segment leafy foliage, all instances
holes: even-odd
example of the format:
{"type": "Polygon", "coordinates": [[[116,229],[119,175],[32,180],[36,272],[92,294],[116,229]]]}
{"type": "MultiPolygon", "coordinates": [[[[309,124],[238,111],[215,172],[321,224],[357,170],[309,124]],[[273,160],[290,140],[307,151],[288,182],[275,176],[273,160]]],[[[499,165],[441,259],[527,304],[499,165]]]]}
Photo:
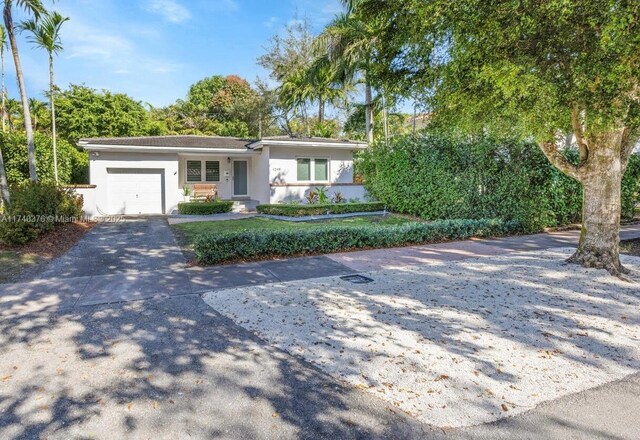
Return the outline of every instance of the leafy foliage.
{"type": "MultiPolygon", "coordinates": [[[[580,184],[552,167],[535,144],[511,139],[499,140],[484,136],[460,138],[433,133],[425,133],[418,137],[407,136],[395,139],[388,147],[379,142],[360,156],[358,165],[364,176],[366,187],[372,195],[385,203],[391,211],[416,215],[430,220],[452,218],[499,218],[519,221],[528,232],[538,231],[545,227],[580,221],[582,197],[580,184]]],[[[628,195],[625,199],[625,206],[631,206],[638,202],[637,186],[640,175],[636,168],[640,159],[635,155],[625,181],[628,195]]],[[[569,159],[574,161],[578,158],[574,151],[569,159]]]]}
{"type": "Polygon", "coordinates": [[[178,210],[180,214],[189,215],[205,215],[223,213],[231,212],[233,205],[233,201],[228,201],[216,200],[218,201],[194,202],[183,202],[178,204],[178,210]]]}
{"type": "MultiPolygon", "coordinates": [[[[265,204],[257,206],[257,211],[262,214],[285,216],[294,216],[292,217],[315,215],[323,215],[328,213],[335,214],[382,211],[386,208],[383,203],[377,202],[353,203],[315,203],[307,205],[293,204],[265,204]]],[[[344,200],[341,195],[340,200],[344,200]]]]}
{"type": "MultiPolygon", "coordinates": [[[[26,137],[24,132],[0,133],[0,145],[4,160],[9,185],[21,184],[29,180],[29,169],[27,155],[26,137]]],[[[66,140],[60,139],[57,144],[58,158],[58,174],[60,183],[86,183],[86,171],[88,164],[88,157],[85,152],[80,152],[66,140]]],[[[37,131],[34,136],[36,151],[38,176],[41,182],[55,182],[54,174],[52,141],[51,137],[37,131]]]]}
{"type": "Polygon", "coordinates": [[[83,85],[72,85],[68,89],[59,93],[56,98],[56,116],[60,137],[75,145],[79,139],[86,137],[101,137],[140,136],[148,134],[150,127],[150,121],[148,113],[141,103],[124,94],[110,92],[105,90],[101,92],[83,85]]]}
{"type": "Polygon", "coordinates": [[[499,220],[481,219],[477,220],[446,220],[427,223],[423,222],[413,222],[396,225],[367,225],[347,227],[326,225],[315,228],[288,230],[264,230],[260,231],[248,230],[238,232],[218,234],[210,233],[195,237],[194,249],[198,262],[202,264],[215,264],[225,261],[242,259],[246,260],[262,258],[268,256],[283,256],[333,252],[363,248],[380,248],[422,243],[431,243],[445,240],[464,239],[472,237],[490,237],[521,232],[520,225],[516,222],[507,222],[499,220]]]}
{"type": "Polygon", "coordinates": [[[34,182],[26,182],[11,188],[12,201],[0,219],[0,241],[9,244],[17,245],[24,244],[54,229],[56,225],[63,221],[69,221],[82,215],[82,198],[74,195],[72,191],[57,187],[54,183],[34,182]]]}

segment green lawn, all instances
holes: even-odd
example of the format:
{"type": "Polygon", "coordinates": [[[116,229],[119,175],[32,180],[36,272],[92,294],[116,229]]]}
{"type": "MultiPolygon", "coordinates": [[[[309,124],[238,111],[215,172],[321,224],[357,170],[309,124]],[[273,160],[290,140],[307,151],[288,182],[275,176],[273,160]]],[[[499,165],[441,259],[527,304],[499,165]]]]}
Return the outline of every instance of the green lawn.
{"type": "Polygon", "coordinates": [[[36,254],[28,253],[23,253],[5,250],[0,250],[0,283],[4,283],[12,281],[19,276],[22,272],[38,263],[39,258],[36,254]]]}
{"type": "Polygon", "coordinates": [[[219,233],[232,232],[244,230],[273,230],[296,229],[309,229],[321,227],[327,225],[338,225],[349,227],[368,224],[395,225],[410,222],[414,222],[417,220],[411,218],[394,215],[388,215],[383,217],[379,216],[370,216],[343,218],[308,222],[293,222],[256,217],[246,219],[218,221],[197,222],[177,224],[172,226],[179,236],[183,237],[186,245],[189,245],[195,237],[204,233],[219,233]]]}

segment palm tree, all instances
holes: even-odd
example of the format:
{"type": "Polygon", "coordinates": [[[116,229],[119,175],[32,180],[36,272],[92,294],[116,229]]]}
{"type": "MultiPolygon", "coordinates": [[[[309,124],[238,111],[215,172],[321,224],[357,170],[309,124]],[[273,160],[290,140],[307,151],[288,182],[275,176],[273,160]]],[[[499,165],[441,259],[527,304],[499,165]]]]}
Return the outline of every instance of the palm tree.
{"type": "MultiPolygon", "coordinates": [[[[34,135],[32,125],[28,98],[16,40],[12,12],[14,0],[3,0],[3,15],[5,27],[7,32],[13,57],[17,80],[19,87],[23,112],[25,129],[27,141],[29,169],[30,181],[37,182],[36,161],[34,135]]],[[[31,14],[38,20],[45,10],[40,0],[15,0],[15,4],[19,7],[23,8],[27,13],[31,14]]]]}
{"type": "Polygon", "coordinates": [[[6,133],[6,122],[7,120],[6,103],[5,70],[4,55],[7,43],[6,38],[7,37],[6,32],[4,26],[0,25],[0,65],[1,87],[0,94],[1,92],[1,105],[2,131],[6,133]]]}
{"type": "Polygon", "coordinates": [[[318,124],[324,123],[325,106],[327,103],[331,104],[335,104],[340,101],[346,96],[345,87],[340,85],[336,80],[336,74],[331,64],[326,62],[326,58],[319,58],[313,62],[311,66],[306,70],[307,82],[311,85],[313,98],[318,104],[318,124]]]}
{"type": "Polygon", "coordinates": [[[336,79],[345,84],[355,84],[361,75],[365,86],[365,124],[366,138],[369,143],[373,142],[373,87],[371,82],[370,73],[376,42],[376,31],[367,24],[356,18],[350,11],[336,17],[323,31],[317,39],[317,48],[325,60],[332,65],[336,74],[336,79]]]}
{"type": "Polygon", "coordinates": [[[38,126],[40,121],[46,117],[47,108],[45,103],[35,98],[29,98],[29,106],[33,124],[33,129],[36,133],[38,130],[38,126]]]}
{"type": "Polygon", "coordinates": [[[49,56],[49,70],[50,88],[49,92],[51,115],[52,137],[54,165],[54,172],[55,182],[58,183],[57,149],[56,138],[55,105],[54,93],[55,93],[53,60],[55,55],[63,49],[60,37],[60,30],[63,23],[70,19],[54,11],[46,14],[41,20],[28,20],[21,24],[21,29],[31,32],[29,39],[34,45],[47,51],[49,56]]]}

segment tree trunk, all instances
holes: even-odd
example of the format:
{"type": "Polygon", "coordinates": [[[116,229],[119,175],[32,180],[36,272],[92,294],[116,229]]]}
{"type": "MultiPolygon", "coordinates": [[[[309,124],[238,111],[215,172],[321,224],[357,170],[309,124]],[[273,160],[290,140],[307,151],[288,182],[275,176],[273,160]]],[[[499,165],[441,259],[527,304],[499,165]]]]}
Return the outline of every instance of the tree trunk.
{"type": "Polygon", "coordinates": [[[54,92],[54,81],[53,58],[52,53],[49,54],[50,82],[50,100],[51,112],[52,134],[53,155],[54,163],[54,176],[56,184],[59,184],[58,175],[57,146],[56,133],[55,107],[54,92]]]}
{"type": "Polygon", "coordinates": [[[2,129],[3,133],[6,132],[6,122],[7,118],[6,103],[5,75],[4,51],[4,46],[0,48],[0,58],[1,80],[1,91],[0,91],[2,95],[1,99],[2,111],[1,118],[2,116],[2,129]]]}
{"type": "Polygon", "coordinates": [[[589,149],[589,158],[581,172],[580,180],[583,186],[583,207],[582,230],[577,250],[568,261],[589,267],[601,269],[607,269],[610,273],[619,275],[628,271],[620,264],[619,253],[619,235],[621,211],[621,183],[624,169],[623,162],[626,158],[621,158],[620,137],[613,135],[606,140],[608,144],[589,149]]]}
{"type": "Polygon", "coordinates": [[[11,3],[5,1],[4,4],[3,16],[6,29],[9,39],[15,66],[17,80],[20,92],[24,117],[24,123],[27,141],[29,169],[30,181],[37,182],[36,163],[34,136],[28,99],[17,46],[11,10],[11,3]]]}
{"type": "Polygon", "coordinates": [[[324,120],[324,117],[325,103],[324,99],[320,98],[319,101],[319,105],[318,118],[319,124],[322,124],[324,120]]]}
{"type": "Polygon", "coordinates": [[[374,139],[373,130],[373,107],[372,88],[368,80],[364,80],[366,81],[365,86],[365,128],[367,143],[372,144],[374,139]]]}
{"type": "Polygon", "coordinates": [[[4,165],[4,161],[2,155],[2,151],[0,147],[0,196],[4,202],[4,203],[9,204],[10,202],[10,196],[7,179],[5,166],[4,165]]]}

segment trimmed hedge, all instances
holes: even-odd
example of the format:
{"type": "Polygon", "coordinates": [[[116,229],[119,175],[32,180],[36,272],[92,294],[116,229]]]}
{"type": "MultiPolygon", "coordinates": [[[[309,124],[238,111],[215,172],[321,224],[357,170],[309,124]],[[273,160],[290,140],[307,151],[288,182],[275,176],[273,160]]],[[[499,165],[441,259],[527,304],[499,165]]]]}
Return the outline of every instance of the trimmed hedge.
{"type": "MultiPolygon", "coordinates": [[[[481,135],[462,137],[433,130],[414,136],[398,136],[387,144],[380,141],[358,155],[357,168],[362,172],[366,189],[374,197],[384,203],[390,211],[418,216],[428,220],[459,218],[473,219],[482,218],[499,218],[507,220],[519,220],[527,232],[538,232],[545,227],[561,225],[580,221],[582,205],[582,189],[580,183],[564,175],[550,164],[538,146],[533,143],[514,139],[499,139],[481,135]]],[[[640,155],[633,154],[622,183],[622,212],[625,217],[633,216],[634,207],[640,200],[640,155]]],[[[564,153],[571,162],[578,162],[577,151],[568,150],[564,153]]]]}
{"type": "Polygon", "coordinates": [[[226,261],[243,259],[248,260],[271,256],[284,256],[321,253],[327,253],[364,248],[379,248],[454,240],[467,239],[473,237],[491,237],[518,233],[523,230],[519,222],[490,219],[476,220],[444,220],[427,223],[423,222],[414,222],[397,225],[365,225],[356,227],[324,226],[308,229],[286,230],[268,230],[254,231],[250,230],[221,234],[210,233],[197,237],[194,242],[194,250],[199,264],[214,264],[226,261]]]}
{"type": "Polygon", "coordinates": [[[27,243],[52,230],[59,224],[78,220],[82,215],[82,198],[74,194],[72,190],[59,187],[52,183],[42,182],[28,182],[11,187],[11,204],[7,206],[4,213],[0,214],[0,242],[15,245],[21,245],[27,243]]]}
{"type": "Polygon", "coordinates": [[[385,205],[380,202],[367,202],[363,203],[351,203],[329,204],[311,204],[307,205],[285,204],[265,204],[257,206],[257,212],[263,214],[282,216],[291,216],[295,217],[315,215],[324,215],[328,212],[332,214],[338,214],[381,211],[385,210],[385,205]]]}
{"type": "Polygon", "coordinates": [[[233,205],[233,201],[215,201],[211,202],[183,202],[178,204],[178,210],[180,214],[191,215],[205,215],[231,212],[233,205]]]}

